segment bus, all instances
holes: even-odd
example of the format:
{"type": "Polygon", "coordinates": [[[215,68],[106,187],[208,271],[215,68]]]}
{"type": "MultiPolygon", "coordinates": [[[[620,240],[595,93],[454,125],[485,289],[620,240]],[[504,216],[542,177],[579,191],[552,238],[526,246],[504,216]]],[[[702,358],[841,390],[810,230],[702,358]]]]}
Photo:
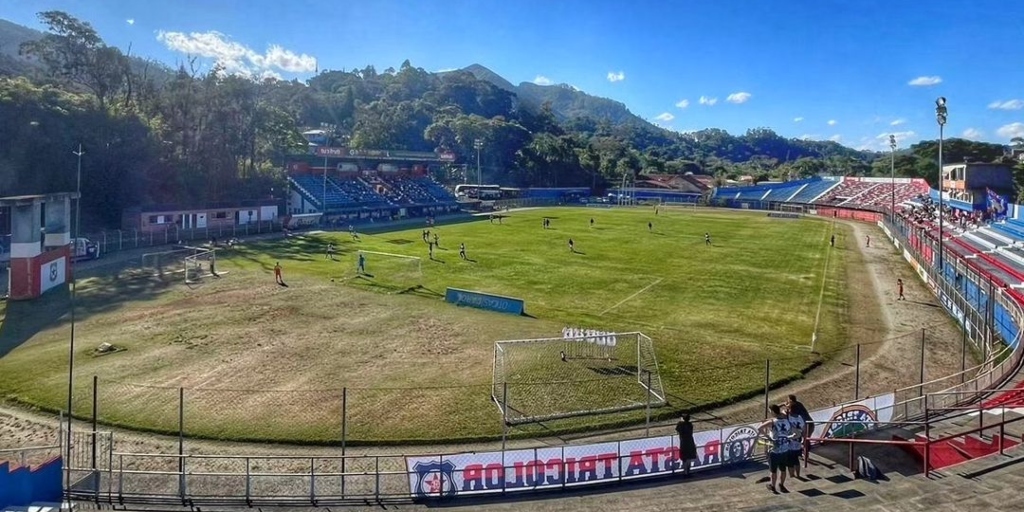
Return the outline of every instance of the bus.
{"type": "Polygon", "coordinates": [[[455,193],[457,198],[465,198],[487,200],[495,200],[500,199],[502,194],[500,186],[496,185],[482,185],[460,184],[455,187],[455,193]]]}

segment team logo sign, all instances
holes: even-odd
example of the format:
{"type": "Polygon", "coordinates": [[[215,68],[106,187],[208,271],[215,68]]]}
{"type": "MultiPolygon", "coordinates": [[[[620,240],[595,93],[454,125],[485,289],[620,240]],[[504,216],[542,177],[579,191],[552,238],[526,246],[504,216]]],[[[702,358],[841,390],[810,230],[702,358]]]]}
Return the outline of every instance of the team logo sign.
{"type": "Polygon", "coordinates": [[[49,271],[49,280],[54,283],[57,279],[59,274],[58,263],[54,262],[50,264],[49,271]]]}
{"type": "Polygon", "coordinates": [[[413,469],[417,475],[416,496],[422,498],[453,497],[456,493],[454,482],[454,473],[455,467],[453,463],[445,460],[440,462],[416,463],[413,469]]]}
{"type": "Polygon", "coordinates": [[[866,430],[877,422],[877,417],[874,411],[863,405],[855,404],[843,407],[836,411],[824,428],[825,437],[832,438],[840,438],[849,437],[858,433],[866,430]]]}
{"type": "Polygon", "coordinates": [[[740,462],[748,459],[753,456],[758,434],[756,430],[748,426],[743,426],[735,429],[728,437],[725,441],[723,448],[723,463],[727,464],[740,462]]]}

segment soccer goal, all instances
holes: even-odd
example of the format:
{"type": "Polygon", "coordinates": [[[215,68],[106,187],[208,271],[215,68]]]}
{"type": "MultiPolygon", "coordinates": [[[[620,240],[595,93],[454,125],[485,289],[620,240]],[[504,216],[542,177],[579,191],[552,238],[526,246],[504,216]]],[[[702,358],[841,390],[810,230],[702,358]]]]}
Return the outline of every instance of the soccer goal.
{"type": "Polygon", "coordinates": [[[423,283],[423,277],[420,257],[403,255],[381,252],[360,250],[354,262],[354,270],[355,278],[359,281],[392,293],[400,293],[421,287],[423,283]],[[360,258],[363,263],[363,268],[359,268],[360,258]]]}
{"type": "Polygon", "coordinates": [[[492,397],[507,424],[511,425],[633,410],[666,405],[666,399],[651,338],[639,332],[603,333],[599,336],[498,341],[494,345],[492,388],[492,397]]]}
{"type": "Polygon", "coordinates": [[[165,278],[169,274],[176,274],[182,272],[182,259],[196,252],[191,249],[174,249],[166,251],[147,253],[142,256],[139,271],[141,276],[165,278]]]}
{"type": "Polygon", "coordinates": [[[208,250],[197,248],[191,249],[192,254],[184,257],[184,275],[186,284],[192,284],[200,281],[205,276],[214,276],[217,274],[216,267],[216,255],[215,250],[208,250]]]}

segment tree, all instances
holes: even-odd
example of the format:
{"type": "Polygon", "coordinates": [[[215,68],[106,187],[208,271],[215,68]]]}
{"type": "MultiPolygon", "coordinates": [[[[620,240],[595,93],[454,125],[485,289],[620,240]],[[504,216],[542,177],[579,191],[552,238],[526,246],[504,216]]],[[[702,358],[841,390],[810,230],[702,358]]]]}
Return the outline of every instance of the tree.
{"type": "Polygon", "coordinates": [[[19,49],[21,54],[38,59],[45,67],[49,76],[59,81],[87,88],[93,93],[101,108],[105,108],[108,99],[121,88],[128,70],[127,58],[117,49],[106,46],[90,24],[61,11],[47,11],[38,14],[39,18],[51,30],[42,39],[24,42],[19,49]]]}

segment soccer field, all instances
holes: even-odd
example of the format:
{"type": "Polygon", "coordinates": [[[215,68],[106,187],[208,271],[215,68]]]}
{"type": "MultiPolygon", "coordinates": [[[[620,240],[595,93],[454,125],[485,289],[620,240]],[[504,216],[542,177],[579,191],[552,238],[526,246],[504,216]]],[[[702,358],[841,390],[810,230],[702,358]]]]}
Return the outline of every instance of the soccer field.
{"type": "MultiPolygon", "coordinates": [[[[441,242],[431,261],[419,228],[352,237],[346,232],[307,233],[276,241],[247,243],[218,252],[217,269],[228,274],[187,288],[180,278],[95,278],[80,285],[76,413],[88,416],[93,375],[99,376],[100,418],[107,423],[165,432],[176,432],[179,388],[184,388],[187,434],[205,437],[323,442],[339,439],[342,388],[346,388],[347,435],[352,442],[481,439],[501,434],[500,414],[490,398],[493,345],[496,340],[558,337],[565,326],[620,332],[641,331],[652,339],[669,405],[661,413],[725,401],[762,388],[764,359],[772,359],[772,381],[791,379],[816,360],[807,350],[818,314],[818,351],[827,352],[847,342],[842,320],[846,314],[846,230],[822,218],[779,219],[757,212],[663,208],[657,216],[651,208],[552,208],[507,212],[501,222],[486,219],[432,228],[441,242]],[[446,286],[524,298],[528,317],[519,317],[452,306],[442,301],[446,286]],[[374,253],[419,256],[419,277],[407,261],[374,253]],[[356,277],[357,251],[365,251],[367,277],[356,277]],[[92,351],[103,341],[123,350],[100,356],[92,351]],[[274,285],[274,263],[281,263],[287,287],[274,285]],[[833,228],[837,241],[822,283],[833,228]],[[335,260],[324,258],[328,242],[338,247],[335,260]],[[459,258],[459,243],[465,243],[468,260],[459,258]],[[401,294],[405,282],[423,287],[401,294]],[[551,219],[551,229],[541,228],[544,217],[551,219]]],[[[25,403],[57,410],[65,400],[67,318],[35,333],[0,360],[0,393],[25,403]]],[[[626,414],[575,421],[573,429],[638,419],[643,415],[626,414]]],[[[12,315],[12,305],[4,328],[18,330],[12,315]]],[[[42,299],[57,304],[60,297],[42,299]]]]}

